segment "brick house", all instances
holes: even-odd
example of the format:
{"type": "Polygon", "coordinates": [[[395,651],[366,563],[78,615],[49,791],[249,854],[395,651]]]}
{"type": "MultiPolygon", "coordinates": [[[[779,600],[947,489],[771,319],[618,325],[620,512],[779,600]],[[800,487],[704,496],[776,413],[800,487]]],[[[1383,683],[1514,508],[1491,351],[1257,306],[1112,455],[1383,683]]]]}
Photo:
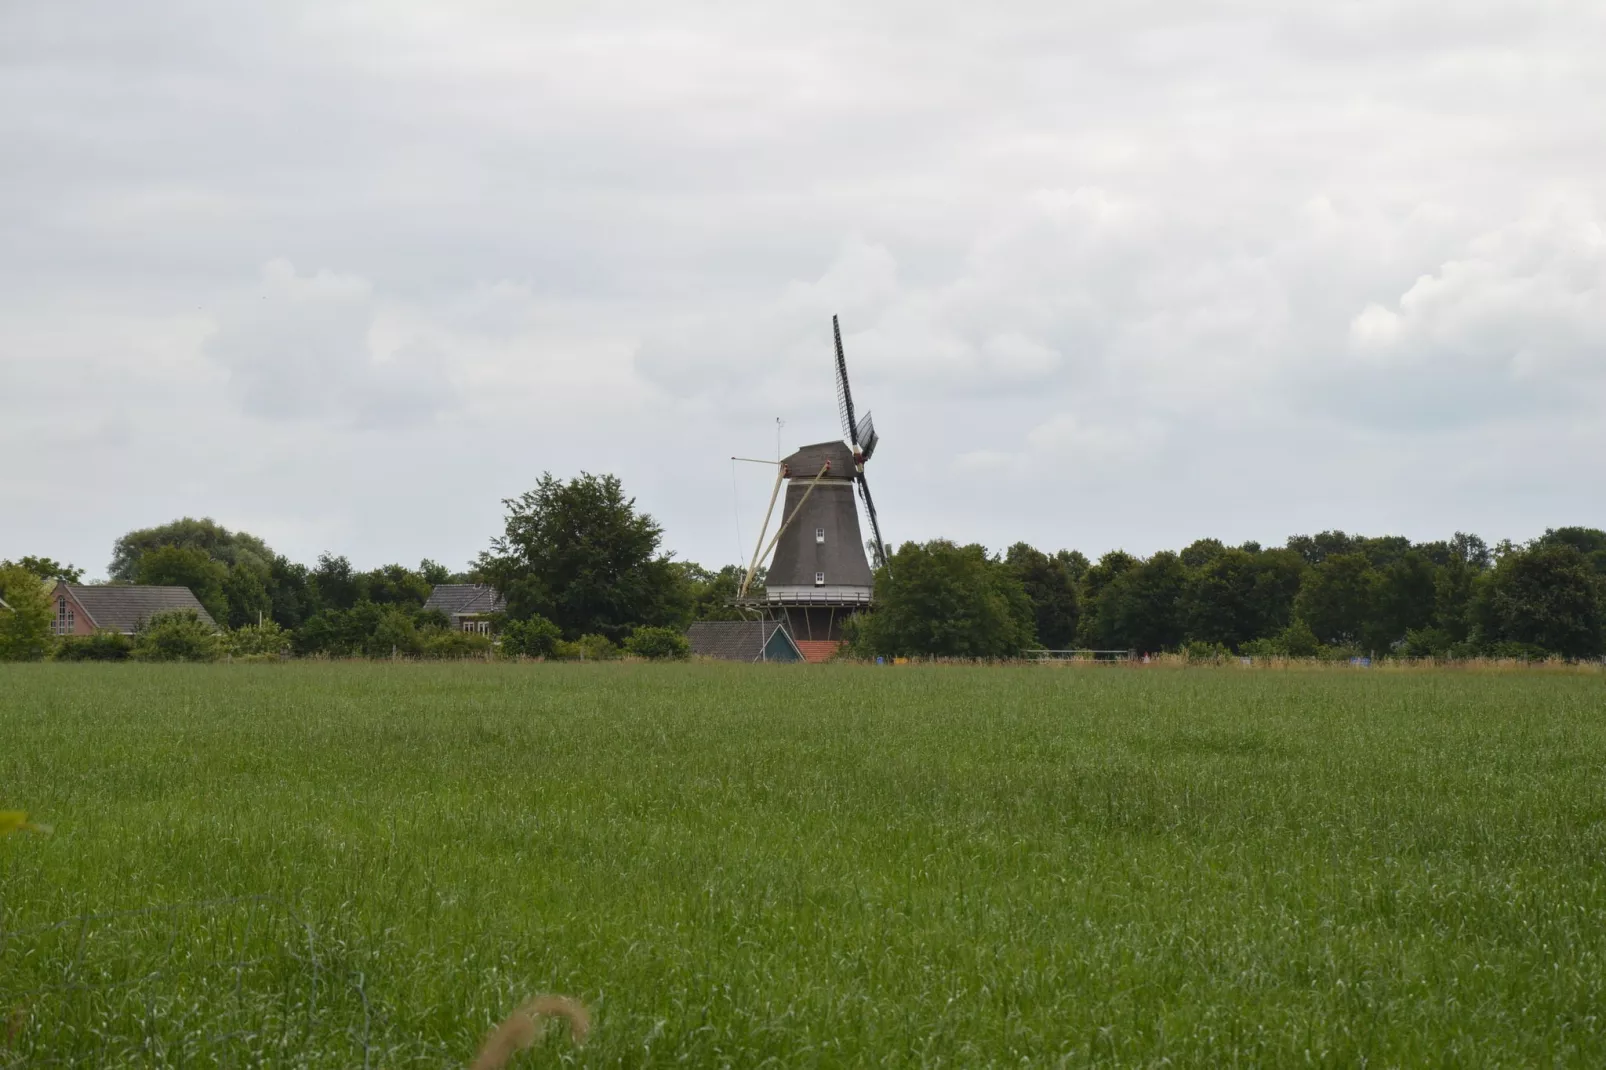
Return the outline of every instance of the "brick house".
{"type": "Polygon", "coordinates": [[[442,613],[448,617],[454,629],[472,633],[489,634],[491,630],[491,615],[506,612],[505,600],[488,584],[440,584],[433,587],[422,609],[442,613]]]}
{"type": "Polygon", "coordinates": [[[55,635],[89,635],[98,629],[132,634],[154,614],[186,610],[194,610],[203,622],[217,630],[218,625],[188,588],[173,586],[113,585],[84,585],[58,581],[49,595],[53,610],[52,630],[55,635]]]}

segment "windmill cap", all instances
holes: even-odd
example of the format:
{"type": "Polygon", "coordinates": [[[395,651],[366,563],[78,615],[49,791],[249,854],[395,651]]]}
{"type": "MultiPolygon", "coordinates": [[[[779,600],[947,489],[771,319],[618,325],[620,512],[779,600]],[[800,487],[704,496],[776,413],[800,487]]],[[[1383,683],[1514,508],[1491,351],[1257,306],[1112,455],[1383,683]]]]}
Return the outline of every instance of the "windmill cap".
{"type": "Polygon", "coordinates": [[[814,478],[823,467],[828,467],[826,478],[852,479],[855,466],[855,457],[851,449],[841,441],[830,441],[800,447],[797,451],[782,460],[790,478],[814,478]]]}

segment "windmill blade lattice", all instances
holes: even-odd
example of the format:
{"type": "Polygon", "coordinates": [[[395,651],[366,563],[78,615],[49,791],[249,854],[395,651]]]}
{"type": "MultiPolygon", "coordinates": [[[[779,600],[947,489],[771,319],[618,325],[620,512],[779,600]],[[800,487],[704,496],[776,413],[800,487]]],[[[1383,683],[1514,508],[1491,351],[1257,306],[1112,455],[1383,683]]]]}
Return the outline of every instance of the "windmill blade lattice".
{"type": "Polygon", "coordinates": [[[839,407],[844,436],[856,449],[859,444],[858,431],[847,373],[840,329],[837,315],[833,315],[833,329],[836,359],[836,382],[839,407]]]}
{"type": "Polygon", "coordinates": [[[864,473],[860,472],[855,480],[871,526],[873,536],[875,557],[874,567],[878,569],[886,566],[886,553],[874,505],[864,473]]]}

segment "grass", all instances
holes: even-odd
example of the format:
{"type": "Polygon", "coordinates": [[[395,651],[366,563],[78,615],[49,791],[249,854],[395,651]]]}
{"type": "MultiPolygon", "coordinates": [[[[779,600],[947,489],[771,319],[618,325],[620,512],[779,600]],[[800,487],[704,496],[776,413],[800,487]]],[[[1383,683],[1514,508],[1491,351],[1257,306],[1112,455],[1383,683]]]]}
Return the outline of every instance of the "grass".
{"type": "Polygon", "coordinates": [[[56,833],[0,841],[0,1062],[462,1066],[488,1028],[533,992],[574,994],[593,1009],[592,1041],[578,1050],[559,1039],[522,1058],[530,1065],[905,1066],[1606,1065],[1606,680],[1554,673],[560,665],[284,664],[276,666],[0,666],[0,807],[25,808],[56,833]]]}

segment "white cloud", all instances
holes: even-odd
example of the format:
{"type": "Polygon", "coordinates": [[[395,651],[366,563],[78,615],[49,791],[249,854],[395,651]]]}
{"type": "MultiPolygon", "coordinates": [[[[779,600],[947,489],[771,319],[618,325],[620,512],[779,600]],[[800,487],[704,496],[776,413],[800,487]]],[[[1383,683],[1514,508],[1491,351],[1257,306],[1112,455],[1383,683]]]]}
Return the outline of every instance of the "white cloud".
{"type": "Polygon", "coordinates": [[[1522,219],[1472,239],[1463,253],[1419,277],[1398,299],[1396,309],[1370,304],[1351,324],[1351,339],[1356,348],[1387,369],[1409,368],[1449,378],[1484,380],[1495,390],[1520,381],[1528,390],[1554,388],[1576,391],[1579,379],[1606,380],[1606,228],[1588,202],[1566,202],[1546,207],[1522,219]]]}

